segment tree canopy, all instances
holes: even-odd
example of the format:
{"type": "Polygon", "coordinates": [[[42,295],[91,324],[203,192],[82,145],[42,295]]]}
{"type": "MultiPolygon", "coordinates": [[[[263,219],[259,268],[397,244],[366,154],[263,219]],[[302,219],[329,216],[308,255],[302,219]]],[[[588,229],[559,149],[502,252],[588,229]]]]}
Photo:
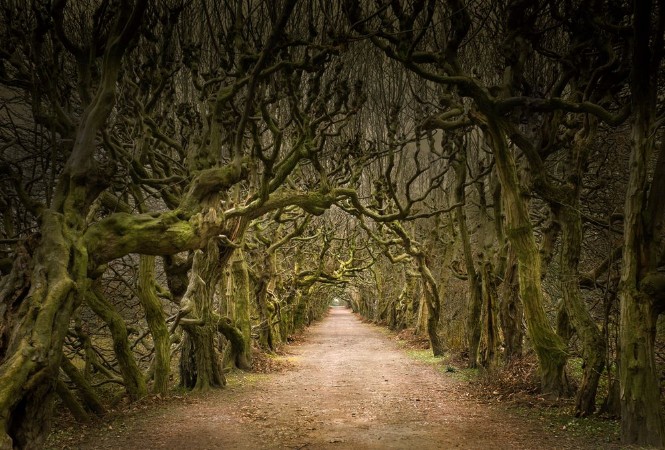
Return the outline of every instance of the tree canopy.
{"type": "Polygon", "coordinates": [[[253,342],[268,351],[326,311],[329,302],[343,300],[362,316],[397,329],[410,328],[427,336],[433,354],[462,353],[470,366],[499,371],[527,352],[536,356],[542,394],[555,397],[575,395],[575,415],[594,414],[601,378],[608,380],[603,409],[621,418],[623,443],[665,445],[659,377],[665,365],[657,356],[664,332],[660,317],[665,308],[665,156],[663,148],[665,4],[651,0],[445,0],[383,1],[159,0],[31,1],[0,0],[0,287],[0,449],[32,447],[43,441],[56,398],[81,421],[104,411],[99,386],[120,385],[130,400],[168,390],[172,371],[184,388],[201,390],[224,386],[224,367],[251,368],[253,342]],[[582,377],[571,385],[568,363],[582,359],[582,377]]]}

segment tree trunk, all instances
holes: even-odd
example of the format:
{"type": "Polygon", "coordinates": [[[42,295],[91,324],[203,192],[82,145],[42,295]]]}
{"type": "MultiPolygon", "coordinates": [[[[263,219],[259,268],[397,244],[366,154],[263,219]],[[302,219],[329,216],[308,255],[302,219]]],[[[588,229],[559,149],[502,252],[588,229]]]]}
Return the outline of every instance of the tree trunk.
{"type": "Polygon", "coordinates": [[[558,214],[562,232],[562,241],[560,271],[562,293],[564,305],[568,316],[574,328],[582,343],[584,366],[583,377],[577,392],[575,414],[582,417],[592,414],[595,410],[595,403],[598,384],[605,365],[606,345],[600,330],[591,315],[582,298],[579,285],[579,260],[581,251],[582,231],[582,226],[577,195],[571,195],[566,202],[566,206],[562,206],[558,214]]]}
{"type": "Polygon", "coordinates": [[[489,130],[498,173],[502,184],[502,199],[506,214],[506,234],[517,257],[520,291],[527,322],[527,332],[539,361],[542,392],[556,397],[567,395],[569,389],[565,371],[567,353],[563,341],[554,331],[546,316],[544,308],[544,299],[541,282],[541,265],[539,251],[533,233],[526,202],[521,193],[514,160],[509,150],[503,133],[493,121],[488,120],[489,130]]]}
{"type": "Polygon", "coordinates": [[[244,370],[251,370],[251,362],[247,360],[245,352],[246,342],[242,333],[238,328],[233,325],[232,321],[228,318],[216,317],[215,321],[218,331],[230,342],[230,347],[229,358],[237,368],[244,370]]]}
{"type": "Polygon", "coordinates": [[[406,272],[405,288],[403,292],[403,300],[406,304],[405,319],[403,324],[403,328],[414,326],[419,302],[418,284],[420,278],[418,273],[412,269],[408,269],[406,272]]]}
{"type": "Polygon", "coordinates": [[[483,301],[481,279],[476,269],[468,230],[464,208],[466,198],[465,189],[467,174],[467,161],[465,148],[461,145],[455,155],[454,167],[456,176],[455,189],[455,203],[460,205],[455,209],[455,218],[459,228],[467,275],[468,297],[467,309],[468,316],[466,325],[469,361],[469,367],[474,369],[478,366],[480,342],[481,342],[482,324],[481,320],[483,301]]]}
{"type": "Polygon", "coordinates": [[[647,189],[647,163],[653,144],[649,124],[643,116],[638,114],[633,125],[631,140],[630,176],[627,191],[624,213],[624,244],[620,291],[620,357],[621,413],[621,436],[623,444],[651,445],[660,447],[665,444],[658,372],[656,367],[654,347],[656,334],[657,311],[652,297],[644,292],[640,291],[640,278],[645,258],[644,237],[645,227],[643,213],[646,207],[645,200],[647,189]]]}
{"type": "Polygon", "coordinates": [[[77,422],[82,423],[86,423],[90,421],[90,417],[79,401],[76,398],[62,379],[58,379],[56,382],[56,391],[62,402],[70,411],[77,422]]]}
{"type": "Polygon", "coordinates": [[[275,311],[268,298],[269,294],[269,287],[270,281],[275,275],[274,264],[274,254],[269,254],[266,258],[262,268],[256,275],[256,282],[255,291],[260,323],[259,336],[259,345],[264,349],[271,351],[275,350],[277,342],[274,337],[274,332],[272,324],[273,320],[273,316],[275,311]]]}
{"type": "Polygon", "coordinates": [[[213,238],[208,244],[205,253],[199,250],[195,251],[188,288],[181,301],[181,314],[186,316],[180,320],[180,324],[185,332],[181,354],[180,371],[181,385],[185,388],[202,391],[223,386],[226,382],[220,367],[220,362],[215,349],[214,340],[217,329],[213,321],[212,301],[221,268],[216,265],[219,258],[219,251],[216,243],[213,238]]]}
{"type": "Polygon", "coordinates": [[[249,277],[247,265],[244,255],[240,248],[235,251],[234,259],[231,265],[231,271],[233,283],[233,299],[235,303],[235,320],[236,326],[241,332],[244,343],[242,352],[239,358],[244,361],[243,365],[251,367],[251,340],[250,299],[250,294],[249,277]]]}
{"type": "Polygon", "coordinates": [[[418,310],[414,332],[415,335],[422,335],[423,331],[426,329],[426,325],[428,320],[428,310],[427,303],[422,295],[419,303],[418,310]]]}
{"type": "Polygon", "coordinates": [[[69,379],[76,387],[84,406],[99,416],[105,415],[106,410],[98,396],[88,381],[84,376],[69,359],[63,356],[62,361],[62,369],[69,379]]]}
{"type": "Polygon", "coordinates": [[[427,322],[427,330],[433,355],[436,356],[443,356],[446,350],[439,334],[439,327],[441,311],[441,302],[438,285],[432,275],[426,263],[424,255],[418,253],[415,257],[419,271],[423,280],[424,297],[426,302],[428,311],[427,322]]]}
{"type": "Polygon", "coordinates": [[[492,266],[489,261],[484,261],[481,274],[482,284],[482,297],[483,299],[481,320],[482,328],[482,335],[480,356],[480,363],[484,368],[491,369],[496,365],[499,341],[498,326],[498,306],[497,291],[492,266]]]}
{"type": "Polygon", "coordinates": [[[0,449],[39,447],[49,427],[55,389],[62,356],[62,346],[74,311],[81,297],[75,294],[76,281],[80,290],[86,289],[87,277],[71,276],[84,274],[87,266],[87,255],[72,239],[75,235],[66,229],[62,215],[46,210],[41,217],[41,238],[31,258],[27,256],[17,259],[10,275],[5,276],[0,283],[1,303],[8,306],[3,319],[9,324],[14,324],[0,358],[0,449]],[[22,287],[15,285],[10,288],[7,284],[17,280],[28,283],[22,287]]]}
{"type": "Polygon", "coordinates": [[[469,359],[469,368],[477,368],[479,363],[480,348],[482,333],[483,298],[481,278],[475,274],[475,267],[473,276],[467,272],[468,280],[468,315],[466,327],[467,329],[467,336],[469,359]]]}
{"type": "Polygon", "coordinates": [[[621,399],[621,439],[624,444],[650,445],[661,447],[665,445],[665,435],[661,405],[660,388],[654,350],[657,316],[663,305],[657,305],[654,293],[648,291],[644,278],[649,272],[655,270],[662,261],[663,200],[665,179],[665,156],[661,147],[651,187],[648,182],[648,167],[653,154],[657,130],[655,126],[655,102],[657,97],[662,54],[662,28],[664,12],[661,2],[655,12],[652,0],[642,0],[633,3],[633,56],[631,76],[632,127],[631,136],[630,172],[624,208],[624,242],[619,295],[620,301],[620,358],[619,371],[621,399]],[[660,47],[653,48],[652,42],[659,43],[660,47]],[[658,28],[654,30],[652,24],[658,23],[658,28]],[[657,11],[659,18],[652,18],[657,11]]]}
{"type": "MultiPolygon", "coordinates": [[[[368,318],[372,320],[375,323],[379,323],[381,320],[380,313],[382,301],[385,297],[385,285],[382,271],[377,269],[376,267],[372,267],[371,269],[375,283],[376,289],[376,294],[375,298],[371,301],[371,310],[372,314],[368,318]]],[[[364,301],[369,302],[369,300],[367,299],[364,301]]]]}
{"type": "Polygon", "coordinates": [[[168,383],[170,368],[170,339],[163,308],[160,300],[157,296],[155,282],[155,256],[141,255],[139,267],[138,296],[145,311],[147,323],[151,333],[155,352],[154,369],[154,377],[153,392],[164,394],[168,391],[168,383]]]}
{"type": "Polygon", "coordinates": [[[102,292],[97,288],[90,290],[86,296],[86,302],[95,313],[105,322],[109,329],[113,342],[113,347],[124,382],[126,391],[130,399],[134,401],[139,399],[147,395],[147,388],[144,376],[137,364],[129,344],[127,328],[123,319],[111,304],[107,300],[102,292]]]}
{"type": "Polygon", "coordinates": [[[504,352],[504,357],[507,362],[522,356],[524,335],[522,326],[523,318],[523,310],[519,295],[519,283],[517,273],[517,266],[516,257],[513,251],[509,249],[508,263],[507,261],[501,292],[502,293],[499,307],[499,311],[505,349],[504,352]]]}

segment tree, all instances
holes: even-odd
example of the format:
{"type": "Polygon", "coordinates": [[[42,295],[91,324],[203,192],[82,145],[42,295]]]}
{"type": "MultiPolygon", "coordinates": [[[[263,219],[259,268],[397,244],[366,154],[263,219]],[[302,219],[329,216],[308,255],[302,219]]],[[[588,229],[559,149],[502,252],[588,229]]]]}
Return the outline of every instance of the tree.
{"type": "Polygon", "coordinates": [[[620,294],[620,372],[622,443],[661,446],[665,444],[658,377],[656,373],[654,354],[655,326],[657,317],[663,310],[663,294],[665,286],[662,270],[663,262],[663,222],[665,218],[661,198],[665,191],[665,156],[661,146],[656,150],[655,137],[658,132],[659,117],[656,108],[659,89],[665,18],[664,4],[646,1],[633,3],[633,41],[631,83],[631,131],[630,178],[628,183],[624,213],[624,239],[620,294]],[[655,161],[651,182],[647,174],[653,157],[655,161]]]}
{"type": "MultiPolygon", "coordinates": [[[[231,237],[238,220],[252,220],[272,210],[294,205],[318,214],[339,198],[340,192],[288,190],[285,179],[304,161],[313,161],[336,137],[324,134],[352,117],[360,106],[359,89],[351,90],[347,79],[324,75],[337,48],[329,41],[310,47],[286,39],[286,28],[296,36],[307,31],[306,26],[287,28],[292,14],[308,15],[303,8],[295,13],[293,0],[276,9],[269,1],[258,5],[265,21],[246,22],[238,17],[246,13],[241,4],[221,27],[232,58],[207,74],[199,71],[211,54],[196,52],[198,35],[181,36],[180,42],[169,38],[180,29],[174,24],[201,11],[186,3],[163,4],[164,10],[140,1],[84,6],[55,1],[51,12],[36,3],[30,8],[3,8],[4,23],[21,20],[35,28],[35,39],[21,41],[21,28],[6,29],[14,54],[3,53],[3,83],[27,92],[35,106],[33,120],[48,124],[66,150],[66,162],[53,161],[54,184],[52,197],[44,204],[27,194],[21,168],[9,160],[2,168],[16,181],[14,195],[32,216],[39,231],[25,255],[2,280],[3,342],[0,354],[0,429],[3,448],[34,446],[43,438],[62,358],[62,347],[72,317],[82,302],[102,301],[95,286],[110,262],[130,253],[159,256],[203,249],[220,235],[231,237]],[[40,83],[27,68],[44,57],[71,72],[55,71],[38,75],[56,77],[47,96],[32,89],[40,83]],[[197,126],[196,110],[190,103],[192,89],[202,89],[210,103],[197,105],[203,117],[197,126]],[[142,201],[142,190],[159,205],[154,212],[134,213],[134,207],[142,201]],[[137,49],[164,44],[158,61],[137,49]],[[163,107],[174,99],[183,100],[177,112],[163,107]],[[127,187],[114,174],[128,174],[134,182],[127,187]],[[240,115],[229,116],[237,101],[245,107],[240,115]],[[155,76],[135,79],[133,70],[151,72],[155,76]],[[287,90],[272,84],[281,75],[287,90]],[[276,115],[284,107],[292,121],[276,115]],[[175,49],[174,42],[194,47],[175,49]],[[223,28],[229,24],[254,28],[223,28]],[[117,206],[127,202],[130,212],[117,206]],[[176,89],[175,79],[186,80],[176,89]],[[42,114],[42,105],[48,106],[48,115],[42,114]],[[304,92],[297,86],[310,85],[304,92]],[[128,102],[115,102],[120,96],[128,102]],[[75,43],[88,42],[87,48],[75,43]]],[[[118,349],[127,345],[120,321],[108,316],[117,326],[118,349]]],[[[221,240],[224,249],[233,249],[233,242],[221,240]]],[[[144,394],[146,389],[137,384],[136,398],[144,394]]],[[[216,46],[207,39],[198,43],[216,46]]]]}

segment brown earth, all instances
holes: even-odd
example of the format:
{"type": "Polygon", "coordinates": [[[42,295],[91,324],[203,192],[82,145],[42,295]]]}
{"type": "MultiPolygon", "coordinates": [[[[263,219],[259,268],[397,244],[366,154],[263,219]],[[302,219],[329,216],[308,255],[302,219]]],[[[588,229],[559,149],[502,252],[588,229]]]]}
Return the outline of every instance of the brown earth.
{"type": "Polygon", "coordinates": [[[308,330],[302,344],[288,347],[290,370],[264,375],[248,374],[235,376],[227,389],[207,394],[166,400],[163,405],[135,406],[133,411],[110,424],[83,429],[80,437],[64,436],[51,441],[52,448],[113,449],[446,449],[450,448],[543,449],[616,448],[616,444],[571,435],[560,427],[554,427],[535,412],[530,416],[502,405],[486,405],[468,395],[468,383],[436,370],[433,366],[410,358],[399,346],[376,327],[362,322],[346,309],[333,307],[328,317],[308,330]]]}

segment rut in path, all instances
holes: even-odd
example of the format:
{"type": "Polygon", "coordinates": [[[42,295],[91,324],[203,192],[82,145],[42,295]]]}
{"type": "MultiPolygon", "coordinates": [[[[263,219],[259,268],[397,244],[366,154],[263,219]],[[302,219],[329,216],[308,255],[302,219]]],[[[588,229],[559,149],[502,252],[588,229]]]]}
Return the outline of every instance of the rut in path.
{"type": "Polygon", "coordinates": [[[542,448],[608,448],[607,444],[576,441],[563,433],[558,436],[542,422],[517,418],[506,410],[477,403],[467,397],[467,385],[408,357],[393,341],[372,325],[363,323],[346,308],[331,308],[330,315],[307,331],[305,344],[290,348],[295,368],[286,372],[268,375],[257,382],[233,385],[226,389],[148,414],[137,414],[79,444],[77,448],[168,449],[252,449],[275,448],[308,449],[401,449],[493,448],[497,449],[542,448]]]}

